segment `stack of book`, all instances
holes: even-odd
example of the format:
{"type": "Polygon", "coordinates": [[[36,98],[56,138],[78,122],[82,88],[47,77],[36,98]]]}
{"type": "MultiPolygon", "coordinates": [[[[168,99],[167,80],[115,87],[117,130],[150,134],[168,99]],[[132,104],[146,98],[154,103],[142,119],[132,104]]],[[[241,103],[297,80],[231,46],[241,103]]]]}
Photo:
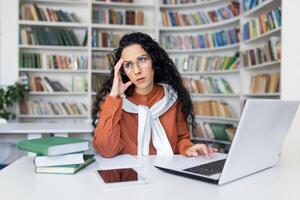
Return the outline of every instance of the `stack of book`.
{"type": "Polygon", "coordinates": [[[31,4],[25,5],[21,7],[21,19],[25,20],[42,21],[64,22],[79,22],[81,21],[78,16],[74,13],[69,12],[61,10],[57,10],[49,8],[43,8],[36,5],[38,4],[35,3],[31,4]]]}
{"type": "Polygon", "coordinates": [[[22,101],[20,107],[21,105],[21,114],[28,115],[68,115],[72,116],[75,115],[79,116],[82,115],[86,115],[88,112],[88,108],[86,104],[85,103],[75,102],[56,102],[52,101],[34,100],[29,100],[25,99],[27,100],[22,101]]]}
{"type": "Polygon", "coordinates": [[[237,69],[240,61],[239,60],[239,53],[237,52],[232,56],[209,56],[190,55],[182,57],[172,57],[172,59],[174,63],[177,67],[180,72],[205,72],[221,70],[232,70],[237,69]]]}
{"type": "Polygon", "coordinates": [[[168,11],[162,11],[162,20],[163,26],[193,26],[198,25],[209,24],[222,21],[223,20],[231,19],[232,18],[240,15],[239,6],[240,8],[239,2],[230,2],[229,4],[213,10],[200,10],[192,12],[188,12],[168,11]]]}
{"type": "Polygon", "coordinates": [[[188,77],[183,77],[182,80],[184,85],[190,93],[207,94],[212,94],[210,93],[219,94],[233,94],[234,92],[230,84],[226,79],[218,77],[214,78],[215,77],[205,77],[201,76],[197,79],[195,79],[188,77]]]}
{"type": "Polygon", "coordinates": [[[20,141],[17,145],[18,149],[29,152],[32,152],[38,155],[34,157],[35,173],[48,173],[69,174],[73,174],[77,172],[85,167],[94,161],[93,155],[89,154],[85,154],[82,152],[89,150],[89,141],[82,140],[77,138],[59,137],[49,137],[45,138],[41,138],[28,140],[24,140],[20,141]]]}
{"type": "Polygon", "coordinates": [[[262,45],[252,49],[248,49],[244,51],[243,50],[242,56],[243,54],[243,62],[245,67],[253,66],[261,64],[280,60],[281,58],[281,42],[279,37],[271,37],[268,41],[262,44],[262,45]]]}
{"type": "Polygon", "coordinates": [[[253,19],[243,25],[243,40],[246,40],[260,36],[260,35],[276,29],[279,29],[281,26],[281,8],[277,8],[273,10],[272,11],[262,15],[255,19],[253,19]]]}
{"type": "Polygon", "coordinates": [[[250,89],[251,93],[275,93],[279,92],[280,88],[279,86],[280,80],[280,73],[278,72],[274,72],[276,73],[268,74],[259,74],[252,76],[251,77],[250,89]]]}
{"type": "Polygon", "coordinates": [[[232,45],[238,43],[239,43],[239,28],[231,28],[231,29],[216,31],[218,32],[209,32],[198,34],[165,34],[160,36],[160,43],[163,48],[167,49],[178,50],[183,49],[181,50],[194,49],[213,48],[226,46],[227,45],[232,45]]]}
{"type": "Polygon", "coordinates": [[[210,139],[220,140],[225,141],[232,141],[236,130],[236,126],[235,128],[232,124],[222,124],[214,123],[198,122],[195,127],[193,131],[193,136],[197,138],[210,139]]]}

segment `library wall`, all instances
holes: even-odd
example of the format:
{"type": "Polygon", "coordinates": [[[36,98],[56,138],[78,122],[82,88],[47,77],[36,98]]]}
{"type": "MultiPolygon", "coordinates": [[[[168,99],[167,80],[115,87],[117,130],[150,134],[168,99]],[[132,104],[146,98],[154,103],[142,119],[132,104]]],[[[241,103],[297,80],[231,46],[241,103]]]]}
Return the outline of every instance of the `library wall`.
{"type": "Polygon", "coordinates": [[[298,21],[297,21],[300,17],[299,9],[300,5],[300,1],[294,1],[292,2],[287,0],[283,0],[282,5],[284,12],[283,11],[282,21],[284,29],[282,31],[282,83],[281,88],[282,86],[282,99],[296,100],[300,100],[300,86],[299,88],[300,82],[300,58],[299,54],[300,50],[300,40],[299,42],[300,29],[298,25],[298,21]]]}
{"type": "Polygon", "coordinates": [[[18,0],[12,0],[8,1],[4,0],[0,0],[1,2],[0,12],[1,18],[0,16],[1,32],[1,41],[0,50],[1,54],[0,67],[0,85],[6,85],[13,84],[18,78],[18,64],[17,66],[18,60],[18,0]]]}

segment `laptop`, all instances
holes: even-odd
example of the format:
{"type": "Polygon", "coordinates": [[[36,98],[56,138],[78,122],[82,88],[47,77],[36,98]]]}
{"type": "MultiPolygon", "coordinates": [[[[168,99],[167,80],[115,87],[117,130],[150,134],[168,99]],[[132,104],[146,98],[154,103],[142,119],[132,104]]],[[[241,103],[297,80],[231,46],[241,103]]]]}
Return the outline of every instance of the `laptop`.
{"type": "Polygon", "coordinates": [[[279,158],[284,138],[290,127],[297,110],[299,103],[298,101],[270,100],[263,99],[247,100],[228,154],[216,153],[210,158],[206,158],[202,156],[193,157],[175,156],[168,161],[154,164],[155,167],[170,173],[221,185],[241,178],[257,172],[271,167],[275,165],[279,158]]]}

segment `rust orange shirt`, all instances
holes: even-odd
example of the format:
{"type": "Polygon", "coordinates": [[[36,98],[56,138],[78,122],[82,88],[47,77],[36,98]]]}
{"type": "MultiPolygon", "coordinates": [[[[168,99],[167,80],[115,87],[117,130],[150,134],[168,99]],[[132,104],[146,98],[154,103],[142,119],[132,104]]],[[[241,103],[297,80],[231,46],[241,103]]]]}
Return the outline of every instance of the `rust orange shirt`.
{"type": "MultiPolygon", "coordinates": [[[[108,95],[100,107],[99,113],[100,117],[97,126],[94,131],[94,139],[93,144],[96,151],[105,157],[112,157],[121,154],[126,154],[137,155],[138,114],[130,113],[122,110],[122,98],[118,97],[112,97],[108,95]]],[[[174,153],[178,154],[186,155],[186,150],[193,145],[190,139],[188,123],[181,110],[180,104],[177,100],[169,110],[159,117],[161,123],[165,130],[166,134],[174,153]]],[[[143,105],[151,107],[151,106],[164,97],[164,91],[162,85],[154,85],[152,91],[147,95],[141,95],[135,92],[131,97],[127,97],[130,101],[138,105],[143,105]]],[[[149,154],[156,154],[156,151],[151,141],[149,148],[149,154]]]]}

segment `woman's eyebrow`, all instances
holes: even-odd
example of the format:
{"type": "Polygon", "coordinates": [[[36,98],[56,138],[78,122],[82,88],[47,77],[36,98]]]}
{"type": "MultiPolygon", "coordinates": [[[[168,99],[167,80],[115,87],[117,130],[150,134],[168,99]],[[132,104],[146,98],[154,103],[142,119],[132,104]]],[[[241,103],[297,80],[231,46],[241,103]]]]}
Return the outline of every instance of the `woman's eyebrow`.
{"type": "MultiPolygon", "coordinates": [[[[146,56],[148,56],[146,54],[142,54],[142,55],[137,56],[135,60],[136,60],[141,57],[146,56]]],[[[124,62],[131,62],[133,61],[124,60],[124,62]]]]}

